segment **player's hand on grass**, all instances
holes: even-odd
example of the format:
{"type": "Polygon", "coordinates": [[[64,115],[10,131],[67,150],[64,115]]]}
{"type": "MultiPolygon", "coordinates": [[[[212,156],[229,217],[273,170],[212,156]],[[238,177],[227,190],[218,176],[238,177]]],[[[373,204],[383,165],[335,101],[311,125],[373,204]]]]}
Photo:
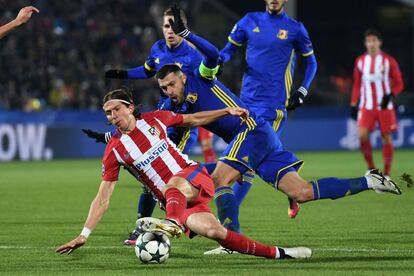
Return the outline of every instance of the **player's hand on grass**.
{"type": "Polygon", "coordinates": [[[55,251],[56,253],[65,254],[65,253],[70,254],[75,250],[85,244],[87,240],[87,238],[81,235],[78,236],[78,237],[67,243],[58,247],[55,251]]]}
{"type": "Polygon", "coordinates": [[[228,107],[227,110],[228,113],[233,116],[237,116],[241,118],[242,120],[241,124],[249,118],[249,111],[246,109],[238,107],[228,107]]]}
{"type": "Polygon", "coordinates": [[[190,32],[185,25],[184,22],[181,17],[181,10],[178,5],[175,4],[171,9],[173,13],[174,20],[170,19],[169,20],[171,27],[175,34],[179,36],[184,38],[188,36],[190,32]]]}
{"type": "Polygon", "coordinates": [[[128,72],[125,70],[112,69],[105,72],[105,78],[122,79],[127,79],[128,77],[128,72]]]}
{"type": "Polygon", "coordinates": [[[350,115],[353,120],[357,120],[358,114],[358,107],[353,105],[349,108],[351,108],[350,111],[350,115]]]}
{"type": "Polygon", "coordinates": [[[307,92],[306,88],[302,87],[301,87],[292,95],[293,96],[289,98],[287,107],[286,108],[287,111],[293,110],[302,105],[304,101],[305,95],[306,97],[307,92]]]}
{"type": "Polygon", "coordinates": [[[39,10],[35,7],[31,6],[28,6],[21,9],[18,14],[14,21],[15,22],[17,26],[19,26],[27,22],[31,17],[34,12],[39,14],[39,10]]]}
{"type": "Polygon", "coordinates": [[[96,142],[98,143],[98,142],[102,143],[107,144],[106,135],[106,133],[95,132],[95,131],[88,129],[82,129],[83,132],[90,138],[95,139],[96,142]]]}
{"type": "Polygon", "coordinates": [[[384,110],[386,109],[390,101],[392,101],[393,97],[393,94],[391,93],[389,94],[387,94],[383,96],[381,103],[381,109],[384,110]]]}

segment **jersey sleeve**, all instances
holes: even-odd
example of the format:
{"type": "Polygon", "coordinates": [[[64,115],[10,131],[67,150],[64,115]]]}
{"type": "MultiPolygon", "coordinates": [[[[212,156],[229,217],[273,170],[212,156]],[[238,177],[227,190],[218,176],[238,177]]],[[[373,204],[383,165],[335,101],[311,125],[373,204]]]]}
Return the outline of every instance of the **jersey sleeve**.
{"type": "Polygon", "coordinates": [[[351,100],[351,105],[356,105],[358,101],[360,96],[361,86],[362,73],[360,69],[361,65],[361,61],[360,58],[357,58],[357,59],[355,62],[353,73],[353,86],[351,100]]]}
{"type": "Polygon", "coordinates": [[[308,33],[306,29],[302,23],[299,23],[299,30],[296,38],[294,42],[294,48],[302,54],[302,56],[309,56],[313,54],[314,53],[313,48],[313,46],[308,33]]]}
{"type": "Polygon", "coordinates": [[[166,127],[174,126],[178,125],[182,123],[184,119],[182,114],[175,113],[171,111],[155,111],[156,112],[153,112],[154,117],[155,117],[161,121],[166,127]]]}
{"type": "Polygon", "coordinates": [[[391,86],[391,90],[394,95],[397,95],[401,93],[404,87],[404,85],[401,72],[397,62],[393,57],[390,57],[390,70],[391,86]]]}
{"type": "Polygon", "coordinates": [[[149,71],[154,72],[156,71],[155,60],[156,59],[155,55],[156,51],[156,47],[157,43],[155,43],[152,47],[150,51],[150,53],[148,57],[144,64],[144,68],[149,71]]]}
{"type": "Polygon", "coordinates": [[[117,181],[119,175],[120,165],[117,160],[111,146],[108,143],[108,146],[106,147],[102,163],[102,180],[105,181],[117,181]]]}
{"type": "Polygon", "coordinates": [[[242,45],[247,39],[246,27],[248,20],[247,14],[246,16],[245,16],[235,24],[228,37],[228,41],[233,44],[237,46],[242,46],[242,45]]]}

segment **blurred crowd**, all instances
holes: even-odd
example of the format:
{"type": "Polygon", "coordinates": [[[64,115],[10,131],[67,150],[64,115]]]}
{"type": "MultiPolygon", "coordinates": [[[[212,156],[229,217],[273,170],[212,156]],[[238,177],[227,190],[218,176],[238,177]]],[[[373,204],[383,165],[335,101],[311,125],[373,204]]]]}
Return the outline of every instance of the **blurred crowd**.
{"type": "MultiPolygon", "coordinates": [[[[153,109],[156,104],[159,93],[155,80],[105,80],[104,71],[114,68],[129,68],[142,65],[146,59],[152,45],[157,40],[162,38],[161,26],[162,13],[171,1],[157,0],[74,0],[70,1],[37,1],[33,3],[40,11],[29,22],[6,37],[0,40],[0,110],[16,110],[35,111],[53,109],[100,109],[102,96],[111,88],[121,85],[128,85],[133,89],[136,100],[147,109],[153,109]]],[[[179,1],[187,12],[192,29],[215,43],[219,48],[225,45],[227,36],[233,25],[243,14],[230,15],[200,6],[201,1],[179,1]],[[198,9],[199,15],[196,19],[194,14],[198,9]]],[[[352,84],[352,71],[330,76],[320,62],[318,72],[311,89],[314,93],[306,100],[310,104],[332,104],[347,105],[352,84]]],[[[241,52],[226,66],[220,79],[237,93],[240,87],[243,70],[244,56],[241,52]]],[[[0,0],[0,25],[6,24],[16,16],[20,8],[29,4],[23,0],[0,0]]],[[[303,70],[297,70],[294,84],[301,80],[303,70]]],[[[297,66],[302,67],[301,60],[297,66]]]]}

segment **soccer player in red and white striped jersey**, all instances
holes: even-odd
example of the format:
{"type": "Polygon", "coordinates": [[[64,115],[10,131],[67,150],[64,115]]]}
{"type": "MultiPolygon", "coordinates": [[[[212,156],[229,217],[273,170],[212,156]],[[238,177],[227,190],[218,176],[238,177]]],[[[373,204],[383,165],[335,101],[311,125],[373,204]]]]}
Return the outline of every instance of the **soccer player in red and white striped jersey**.
{"type": "Polygon", "coordinates": [[[132,171],[138,180],[148,187],[161,204],[166,212],[166,220],[155,223],[152,230],[162,232],[173,237],[178,237],[183,232],[190,236],[197,234],[214,240],[224,247],[240,253],[270,258],[306,258],[311,256],[311,250],[307,248],[282,248],[263,244],[250,239],[240,234],[227,229],[217,221],[207,205],[214,195],[214,186],[213,181],[205,168],[200,164],[191,160],[177,149],[174,143],[169,140],[166,131],[167,127],[174,126],[196,127],[207,124],[227,115],[239,116],[242,124],[248,117],[249,113],[245,108],[233,107],[190,114],[178,114],[168,111],[159,111],[140,114],[136,114],[131,94],[126,88],[110,91],[105,97],[103,108],[109,121],[117,128],[117,133],[113,135],[106,148],[103,160],[102,182],[95,198],[91,204],[88,216],[81,234],[71,241],[57,248],[56,253],[70,253],[77,248],[85,244],[89,235],[98,223],[108,207],[111,196],[117,182],[120,166],[126,166],[132,171]]]}
{"type": "Polygon", "coordinates": [[[382,40],[381,34],[375,30],[369,29],[364,34],[367,52],[363,54],[356,59],[354,70],[354,82],[351,103],[352,117],[358,120],[358,124],[360,140],[360,148],[367,163],[368,169],[373,169],[375,166],[372,155],[372,147],[369,139],[369,135],[375,128],[378,122],[381,131],[383,148],[384,173],[387,177],[390,175],[393,153],[392,133],[397,129],[397,121],[392,99],[402,91],[404,86],[400,70],[396,61],[393,57],[381,50],[382,40]],[[359,107],[356,106],[359,100],[359,107]]]}

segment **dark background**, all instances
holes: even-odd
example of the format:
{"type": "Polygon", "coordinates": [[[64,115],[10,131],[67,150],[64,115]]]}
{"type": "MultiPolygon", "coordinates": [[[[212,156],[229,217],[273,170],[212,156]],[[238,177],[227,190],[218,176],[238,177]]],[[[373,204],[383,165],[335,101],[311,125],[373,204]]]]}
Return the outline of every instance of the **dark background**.
{"type": "MultiPolygon", "coordinates": [[[[158,90],[154,80],[127,81],[108,81],[103,78],[105,70],[112,68],[128,68],[143,65],[152,43],[163,37],[160,28],[162,11],[173,1],[127,0],[92,0],[52,1],[40,0],[33,3],[42,11],[27,23],[0,40],[0,110],[21,110],[32,111],[54,109],[99,109],[102,96],[108,89],[124,84],[132,87],[139,102],[149,109],[154,108],[158,95],[158,90]]],[[[297,1],[289,0],[287,8],[288,14],[304,23],[313,42],[318,63],[318,71],[307,98],[307,105],[348,106],[352,84],[352,71],[355,58],[364,52],[362,33],[368,28],[375,28],[382,32],[384,38],[383,49],[395,57],[400,65],[406,86],[402,95],[397,99],[398,103],[409,106],[414,104],[414,83],[412,78],[414,59],[413,37],[414,13],[413,7],[400,1],[369,0],[359,1],[297,1]]],[[[218,48],[222,48],[233,25],[248,11],[264,11],[265,6],[262,0],[238,1],[210,1],[197,0],[193,1],[178,1],[188,14],[190,29],[215,43],[218,48]]],[[[221,80],[237,93],[240,87],[244,64],[244,53],[242,49],[225,68],[221,80]]],[[[5,24],[16,16],[20,8],[33,2],[21,0],[13,1],[0,0],[0,24],[5,24]]],[[[304,64],[299,57],[296,69],[294,89],[302,80],[304,64]]]]}

